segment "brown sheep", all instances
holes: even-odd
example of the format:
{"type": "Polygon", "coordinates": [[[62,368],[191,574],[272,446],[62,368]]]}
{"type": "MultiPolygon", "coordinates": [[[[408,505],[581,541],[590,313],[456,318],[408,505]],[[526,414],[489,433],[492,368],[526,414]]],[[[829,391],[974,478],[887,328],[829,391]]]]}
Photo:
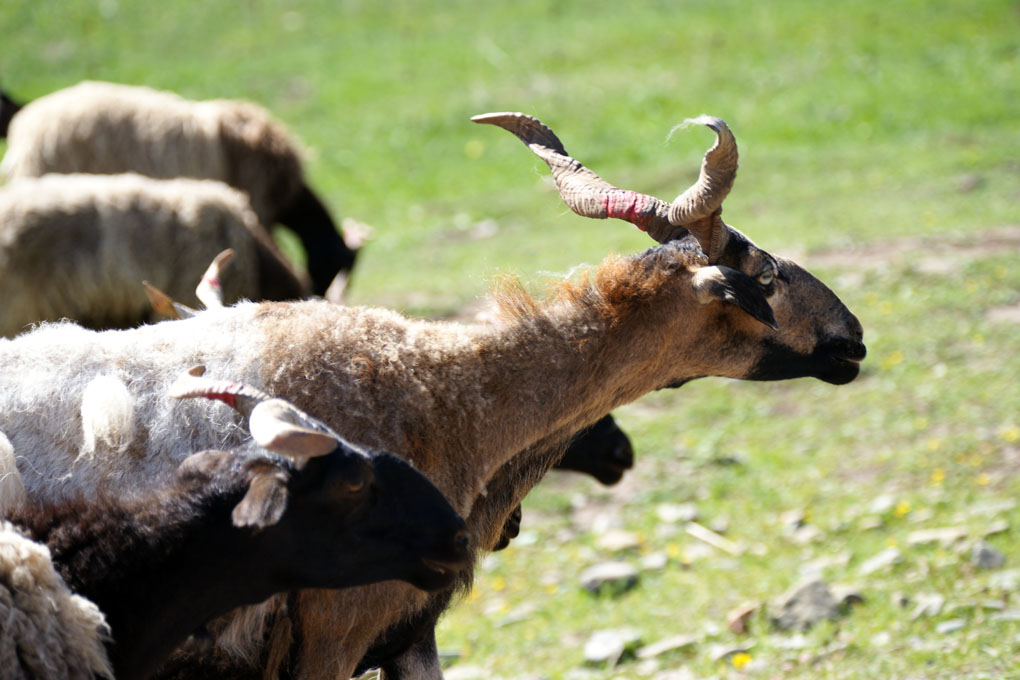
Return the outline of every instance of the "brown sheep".
{"type": "MultiPolygon", "coordinates": [[[[736,147],[728,128],[715,118],[706,121],[719,134],[696,184],[673,205],[613,188],[566,155],[553,133],[532,118],[518,114],[487,117],[514,130],[551,164],[567,203],[595,216],[626,216],[665,242],[639,255],[609,258],[585,279],[564,283],[548,300],[538,301],[510,282],[500,295],[505,323],[495,327],[411,320],[388,310],[338,306],[319,301],[249,304],[209,310],[189,319],[99,335],[73,327],[48,326],[0,344],[0,360],[11,368],[0,380],[0,426],[16,451],[55,451],[60,457],[32,460],[22,471],[28,493],[66,493],[63,483],[86,489],[97,484],[135,484],[162,475],[184,451],[173,448],[177,437],[190,440],[189,447],[218,447],[237,439],[228,421],[184,416],[151,396],[186,364],[199,363],[287,399],[360,445],[394,451],[426,474],[466,519],[475,545],[488,550],[498,541],[511,511],[557,459],[556,446],[612,410],[650,391],[708,376],[766,380],[811,376],[836,385],[854,380],[865,353],[860,322],[827,287],[793,262],[769,255],[719,219],[719,207],[736,174],[736,147]],[[125,450],[77,458],[72,479],[66,475],[82,444],[78,432],[47,427],[53,418],[73,423],[83,387],[109,370],[123,375],[136,397],[137,434],[129,441],[112,436],[125,450]],[[61,375],[59,388],[39,382],[42,373],[61,375]],[[38,403],[50,404],[49,421],[36,415],[38,403]],[[174,429],[190,421],[186,436],[174,429]],[[140,468],[129,475],[121,466],[140,468]]],[[[382,584],[346,591],[301,591],[213,627],[221,645],[233,645],[234,654],[188,648],[177,655],[170,675],[219,677],[227,665],[240,676],[272,677],[283,671],[305,679],[348,677],[379,635],[429,606],[425,595],[401,584],[382,584]],[[295,637],[272,635],[273,626],[289,617],[297,622],[295,637]]],[[[414,673],[439,672],[422,662],[414,673]]],[[[392,668],[408,671],[398,657],[392,668]]]]}

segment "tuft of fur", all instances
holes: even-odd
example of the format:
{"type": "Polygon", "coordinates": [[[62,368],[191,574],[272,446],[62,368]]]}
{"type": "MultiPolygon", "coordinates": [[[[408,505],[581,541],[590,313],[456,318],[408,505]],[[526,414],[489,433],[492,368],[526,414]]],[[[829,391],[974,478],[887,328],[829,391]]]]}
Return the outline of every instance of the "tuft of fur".
{"type": "Polygon", "coordinates": [[[49,551],[45,546],[30,540],[9,523],[0,521],[0,671],[7,680],[90,680],[97,675],[109,678],[113,676],[104,644],[110,635],[102,613],[92,602],[71,592],[54,568],[49,551]]]}
{"type": "Polygon", "coordinates": [[[82,396],[81,413],[83,436],[82,456],[90,458],[98,453],[123,453],[133,441],[135,436],[134,407],[133,400],[125,384],[117,378],[109,375],[102,375],[95,378],[86,386],[82,396]]]}
{"type": "MultiPolygon", "coordinates": [[[[198,303],[193,289],[210,261],[227,247],[235,249],[236,264],[223,279],[225,301],[269,297],[259,263],[268,256],[283,259],[241,193],[219,182],[185,179],[159,180],[137,175],[86,175],[76,174],[17,179],[0,188],[0,288],[5,302],[0,307],[0,335],[11,336],[40,321],[71,318],[93,328],[128,327],[152,320],[155,315],[140,282],[146,280],[175,299],[193,306],[198,303]]],[[[287,298],[310,293],[310,286],[292,274],[294,285],[287,298]]]]}

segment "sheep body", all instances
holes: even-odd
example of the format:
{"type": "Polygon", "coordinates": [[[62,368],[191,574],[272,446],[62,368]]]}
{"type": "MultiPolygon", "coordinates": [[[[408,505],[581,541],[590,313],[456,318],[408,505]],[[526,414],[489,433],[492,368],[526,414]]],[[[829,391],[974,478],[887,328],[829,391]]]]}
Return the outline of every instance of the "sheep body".
{"type": "Polygon", "coordinates": [[[93,81],[85,81],[29,102],[13,117],[8,131],[9,148],[0,165],[0,171],[9,178],[40,176],[49,173],[79,173],[112,174],[131,172],[157,178],[187,177],[222,181],[246,191],[262,224],[273,224],[280,209],[273,202],[297,192],[301,182],[300,161],[294,141],[285,129],[262,108],[250,103],[231,100],[190,101],[178,95],[145,87],[93,81]]]}
{"type": "Polygon", "coordinates": [[[13,178],[55,173],[83,173],[110,174],[133,172],[157,178],[187,177],[222,181],[246,193],[260,222],[268,228],[279,221],[295,230],[304,243],[316,294],[324,294],[338,271],[345,272],[352,268],[356,252],[347,247],[324,206],[305,183],[297,144],[288,131],[263,108],[250,102],[223,99],[196,101],[146,87],[86,81],[34,100],[20,109],[11,120],[8,133],[8,149],[0,165],[0,174],[13,178]]]}
{"type": "MultiPolygon", "coordinates": [[[[72,328],[67,341],[102,359],[85,366],[62,410],[73,417],[84,382],[116,365],[133,395],[149,409],[139,412],[138,458],[156,459],[176,454],[165,438],[143,433],[149,421],[160,424],[166,416],[137,395],[158,389],[175,362],[218,363],[217,372],[238,375],[271,393],[285,397],[360,445],[389,450],[411,461],[438,486],[467,521],[476,544],[486,550],[496,544],[514,507],[557,459],[557,446],[613,409],[653,390],[708,376],[771,380],[809,375],[839,385],[856,378],[865,351],[859,322],[831,291],[796,264],[762,251],[737,231],[718,222],[718,206],[712,207],[703,235],[712,259],[693,236],[671,236],[685,227],[667,226],[665,243],[628,258],[610,257],[585,280],[565,282],[551,299],[540,303],[512,284],[500,296],[504,323],[496,327],[415,321],[386,310],[336,306],[317,301],[247,305],[205,312],[192,319],[127,331],[90,334],[72,328]],[[158,357],[147,356],[160,338],[158,357]]],[[[349,592],[302,591],[286,608],[299,622],[300,638],[287,663],[295,676],[307,678],[347,677],[376,638],[389,627],[424,610],[428,599],[399,585],[378,585],[349,592]]],[[[7,432],[16,452],[51,449],[60,453],[26,484],[29,494],[56,492],[82,442],[78,432],[59,439],[37,416],[38,405],[59,401],[57,384],[8,410],[9,395],[26,389],[21,381],[0,377],[0,429],[7,432]],[[49,448],[25,449],[23,441],[50,443],[49,448]]],[[[0,344],[0,363],[10,362],[24,377],[33,373],[38,337],[46,328],[0,344]]],[[[268,649],[250,626],[266,619],[253,616],[237,634],[272,659],[287,660],[288,650],[268,649]]],[[[197,423],[190,437],[201,446],[220,437],[215,423],[197,423]]],[[[98,466],[74,474],[83,487],[105,482],[98,466]]],[[[107,484],[129,484],[117,461],[107,472],[107,484]]],[[[208,670],[224,659],[195,652],[194,659],[208,670]]],[[[279,600],[261,611],[268,616],[285,611],[279,600]]],[[[612,215],[633,212],[611,201],[612,215]]],[[[65,328],[53,327],[53,347],[65,328]]]]}
{"type": "Polygon", "coordinates": [[[109,628],[101,611],[88,599],[72,593],[56,570],[47,547],[28,538],[10,522],[0,520],[0,676],[6,680],[91,680],[96,676],[114,678],[104,643],[109,636],[109,628]]]}
{"type": "Polygon", "coordinates": [[[241,193],[218,182],[188,179],[158,180],[134,174],[114,175],[53,175],[19,179],[0,187],[0,316],[0,335],[14,335],[33,322],[71,318],[93,327],[129,327],[152,319],[153,312],[141,284],[144,279],[180,299],[195,304],[194,282],[200,279],[208,262],[222,249],[234,248],[239,263],[223,281],[227,301],[248,298],[297,298],[311,291],[288,267],[241,193]]]}

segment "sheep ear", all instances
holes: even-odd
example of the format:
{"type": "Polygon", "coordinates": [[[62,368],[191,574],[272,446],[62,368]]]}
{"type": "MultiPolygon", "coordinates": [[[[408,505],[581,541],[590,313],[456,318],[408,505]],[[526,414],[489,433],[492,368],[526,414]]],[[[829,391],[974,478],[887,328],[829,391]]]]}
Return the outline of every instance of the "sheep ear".
{"type": "Polygon", "coordinates": [[[246,494],[232,512],[233,524],[238,527],[248,527],[263,528],[276,524],[280,519],[286,509],[288,500],[287,474],[272,465],[272,469],[261,471],[253,477],[246,494]]]}
{"type": "Polygon", "coordinates": [[[779,328],[772,309],[760,287],[755,280],[740,271],[723,266],[707,266],[700,269],[694,274],[693,285],[699,301],[703,304],[719,301],[735,305],[760,322],[775,330],[779,328]]]}
{"type": "Polygon", "coordinates": [[[249,428],[253,438],[258,445],[264,448],[293,458],[302,459],[325,455],[335,450],[338,446],[338,442],[332,435],[312,428],[317,422],[281,399],[271,399],[260,403],[253,409],[249,419],[249,428]]]}

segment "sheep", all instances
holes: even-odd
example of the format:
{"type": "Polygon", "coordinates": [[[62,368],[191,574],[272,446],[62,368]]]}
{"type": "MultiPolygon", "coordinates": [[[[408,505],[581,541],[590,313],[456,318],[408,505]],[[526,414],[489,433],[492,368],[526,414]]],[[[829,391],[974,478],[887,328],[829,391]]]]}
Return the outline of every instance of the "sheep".
{"type": "Polygon", "coordinates": [[[6,138],[10,122],[13,117],[22,107],[16,102],[5,92],[0,89],[0,139],[6,138]]]}
{"type": "Polygon", "coordinates": [[[256,603],[275,593],[297,587],[343,588],[396,578],[428,590],[450,584],[470,556],[464,523],[434,486],[405,461],[388,454],[357,449],[290,404],[243,385],[184,375],[172,396],[220,399],[247,416],[254,441],[264,449],[200,452],[185,459],[169,487],[136,496],[79,497],[54,505],[36,502],[15,512],[0,528],[0,612],[9,623],[0,646],[0,663],[4,678],[92,678],[92,673],[120,680],[148,677],[175,646],[209,619],[242,604],[256,603]],[[282,455],[266,456],[266,448],[282,455]]]}
{"type": "Polygon", "coordinates": [[[166,91],[105,82],[85,81],[27,103],[12,118],[8,134],[8,150],[0,166],[0,173],[12,178],[57,173],[117,174],[131,171],[158,178],[189,177],[222,181],[247,193],[260,222],[268,228],[279,222],[294,230],[303,243],[314,292],[324,296],[338,272],[344,280],[355,262],[356,250],[345,243],[326,207],[305,182],[298,146],[287,129],[265,109],[253,103],[227,99],[192,101],[166,91]]]}
{"type": "MultiPolygon", "coordinates": [[[[147,485],[166,478],[189,450],[236,447],[240,439],[236,422],[158,399],[177,371],[196,362],[286,399],[363,447],[384,448],[410,461],[434,483],[466,520],[475,549],[488,550],[498,541],[510,513],[563,452],[557,445],[610,411],[650,391],[710,376],[760,380],[813,377],[837,386],[854,380],[865,355],[862,325],[831,290],[792,261],[774,257],[722,222],[718,209],[736,174],[736,145],[721,119],[701,119],[717,133],[697,182],[678,199],[675,221],[669,204],[613,188],[568,156],[550,129],[522,113],[481,118],[510,128],[552,165],[566,201],[593,216],[624,216],[663,241],[636,256],[611,256],[586,278],[567,280],[544,301],[535,300],[510,280],[499,292],[505,323],[496,326],[413,320],[387,309],[336,306],[322,301],[243,303],[181,319],[124,331],[92,332],[70,324],[50,324],[0,344],[0,426],[13,446],[28,494],[52,498],[107,487],[147,485]],[[88,382],[107,372],[119,377],[131,390],[136,433],[123,452],[106,449],[81,457],[80,396],[88,382]]],[[[300,591],[291,598],[275,597],[252,612],[217,623],[218,648],[178,650],[174,667],[181,677],[212,677],[229,667],[240,676],[287,673],[305,679],[347,677],[378,638],[394,625],[431,611],[426,595],[398,583],[344,591],[300,591]],[[292,644],[255,634],[263,621],[291,618],[300,632],[292,644]],[[246,667],[245,654],[220,648],[228,640],[266,661],[258,671],[246,667]]],[[[396,654],[391,665],[424,677],[439,677],[435,659],[396,654]]],[[[413,654],[424,648],[419,640],[408,640],[413,654]]],[[[447,589],[432,602],[451,597],[447,589]]]]}
{"type": "Polygon", "coordinates": [[[297,299],[311,295],[310,283],[292,269],[258,221],[243,194],[217,181],[187,179],[159,180],[135,174],[112,175],[52,174],[41,177],[16,179],[0,188],[0,332],[10,337],[36,321],[72,318],[92,328],[131,327],[155,318],[140,283],[144,279],[178,297],[192,302],[191,282],[199,278],[205,263],[221,250],[231,247],[242,264],[225,282],[227,299],[297,299]]]}

